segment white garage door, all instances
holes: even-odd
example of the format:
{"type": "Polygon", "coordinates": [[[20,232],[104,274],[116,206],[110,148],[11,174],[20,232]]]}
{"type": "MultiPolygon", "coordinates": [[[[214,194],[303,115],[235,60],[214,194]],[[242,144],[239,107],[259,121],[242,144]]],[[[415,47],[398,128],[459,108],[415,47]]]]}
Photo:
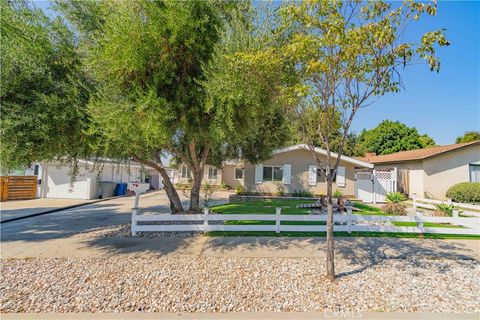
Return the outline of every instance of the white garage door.
{"type": "Polygon", "coordinates": [[[95,179],[94,174],[85,169],[81,168],[81,169],[72,185],[69,173],[69,169],[65,167],[48,166],[47,179],[45,187],[45,194],[47,198],[58,198],[81,199],[91,199],[95,191],[95,179]]]}

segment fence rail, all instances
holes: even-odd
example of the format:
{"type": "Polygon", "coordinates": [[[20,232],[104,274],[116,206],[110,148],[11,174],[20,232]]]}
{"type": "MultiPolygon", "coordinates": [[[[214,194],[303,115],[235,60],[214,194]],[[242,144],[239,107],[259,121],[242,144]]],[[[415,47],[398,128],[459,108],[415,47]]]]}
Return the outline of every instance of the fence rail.
{"type": "MultiPolygon", "coordinates": [[[[135,207],[132,211],[132,220],[131,229],[133,237],[139,232],[166,232],[189,231],[256,231],[289,232],[326,232],[326,225],[297,225],[281,224],[281,222],[326,222],[327,215],[281,215],[281,208],[276,208],[276,214],[210,214],[208,208],[204,209],[204,214],[172,214],[140,215],[135,207]],[[271,221],[276,223],[269,225],[244,225],[210,224],[210,222],[233,221],[246,221],[271,221]],[[172,222],[176,224],[139,224],[139,222],[172,222]],[[198,222],[198,224],[191,224],[191,222],[198,222]],[[184,225],[178,222],[186,222],[184,225]]],[[[334,231],[355,232],[386,232],[419,233],[453,234],[464,235],[480,235],[480,218],[466,218],[458,216],[458,211],[454,211],[453,217],[437,217],[423,216],[420,212],[412,216],[388,216],[354,215],[351,208],[347,208],[347,214],[334,214],[334,231]],[[425,227],[424,223],[445,223],[463,227],[462,228],[442,227],[425,227]],[[399,226],[374,224],[375,223],[384,223],[401,222],[415,222],[417,226],[399,226]]]]}

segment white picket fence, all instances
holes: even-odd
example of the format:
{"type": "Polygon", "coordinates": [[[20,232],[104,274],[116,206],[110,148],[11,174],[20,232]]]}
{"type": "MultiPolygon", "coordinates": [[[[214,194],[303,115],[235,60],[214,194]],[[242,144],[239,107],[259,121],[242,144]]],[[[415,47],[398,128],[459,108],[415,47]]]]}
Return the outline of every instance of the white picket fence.
{"type": "MultiPolygon", "coordinates": [[[[167,232],[190,231],[254,231],[293,232],[326,232],[326,225],[289,225],[281,224],[282,221],[310,222],[317,221],[326,221],[327,215],[281,215],[281,208],[276,208],[276,214],[210,214],[208,208],[204,208],[204,214],[166,214],[144,215],[138,214],[138,210],[134,208],[132,214],[131,232],[134,237],[139,232],[167,232]],[[242,220],[259,221],[275,221],[273,225],[235,225],[212,223],[222,221],[244,221],[242,220]],[[160,223],[175,223],[173,224],[139,224],[139,222],[160,223]]],[[[357,232],[382,232],[425,233],[468,235],[480,235],[480,217],[471,218],[459,217],[458,211],[454,210],[453,217],[437,217],[423,216],[421,212],[411,216],[392,216],[358,215],[352,214],[352,209],[347,207],[347,214],[334,214],[334,231],[357,232]],[[463,228],[423,227],[426,222],[433,223],[446,223],[465,227],[463,228]],[[391,222],[416,222],[416,227],[399,227],[387,224],[391,222]],[[380,224],[385,222],[387,225],[380,224]]]]}

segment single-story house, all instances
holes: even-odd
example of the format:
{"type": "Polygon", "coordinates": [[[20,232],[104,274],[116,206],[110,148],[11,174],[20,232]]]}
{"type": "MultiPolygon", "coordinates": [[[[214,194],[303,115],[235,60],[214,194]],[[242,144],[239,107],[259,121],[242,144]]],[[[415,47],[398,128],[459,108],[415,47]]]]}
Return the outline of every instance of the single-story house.
{"type": "MultiPolygon", "coordinates": [[[[25,175],[32,175],[37,176],[38,185],[37,190],[37,197],[46,198],[96,199],[100,197],[104,189],[107,184],[136,182],[149,184],[151,189],[157,189],[162,187],[162,179],[157,171],[134,162],[127,164],[120,164],[110,161],[105,161],[99,166],[94,166],[93,162],[83,160],[79,160],[78,167],[78,173],[72,183],[71,176],[71,167],[54,163],[35,163],[25,171],[25,175]]],[[[171,169],[169,173],[173,176],[171,169]]]]}
{"type": "MultiPolygon", "coordinates": [[[[275,150],[270,159],[258,164],[254,164],[244,161],[226,161],[221,168],[206,166],[204,180],[211,184],[218,185],[223,183],[233,188],[242,185],[246,191],[274,194],[281,190],[286,193],[293,193],[297,190],[309,191],[317,195],[326,194],[326,182],[319,169],[313,155],[307,145],[301,144],[275,150]]],[[[357,159],[342,155],[334,181],[333,190],[339,190],[346,196],[355,197],[355,170],[361,168],[373,168],[373,164],[357,159]]],[[[178,171],[174,173],[176,183],[188,183],[192,174],[187,165],[181,164],[178,171]]],[[[320,159],[325,163],[326,155],[326,150],[317,147],[315,151],[320,159]]],[[[332,152],[332,156],[335,160],[338,155],[332,152]]]]}
{"type": "Polygon", "coordinates": [[[383,155],[368,154],[364,157],[357,159],[373,164],[376,170],[388,168],[394,168],[397,170],[399,190],[410,196],[414,193],[421,197],[430,197],[440,199],[446,199],[446,193],[449,188],[455,184],[462,182],[480,182],[480,140],[475,142],[429,147],[430,148],[412,150],[383,155]]]}

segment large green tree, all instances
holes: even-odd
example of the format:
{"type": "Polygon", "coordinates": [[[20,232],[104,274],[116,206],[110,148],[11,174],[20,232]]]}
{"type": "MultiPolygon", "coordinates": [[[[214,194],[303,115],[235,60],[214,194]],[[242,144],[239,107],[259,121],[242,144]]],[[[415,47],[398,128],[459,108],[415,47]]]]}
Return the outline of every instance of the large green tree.
{"type": "Polygon", "coordinates": [[[429,147],[436,145],[433,139],[427,135],[420,135],[416,128],[407,126],[404,124],[397,121],[384,120],[379,125],[372,129],[368,130],[364,129],[358,137],[357,143],[355,149],[355,153],[360,156],[362,156],[366,153],[375,153],[379,155],[391,154],[396,152],[429,147]]]}
{"type": "Polygon", "coordinates": [[[292,115],[300,124],[300,132],[327,181],[327,205],[328,209],[327,224],[326,276],[330,279],[335,279],[334,257],[332,183],[342,155],[344,146],[357,111],[373,102],[375,98],[390,92],[398,92],[401,88],[400,69],[419,60],[426,61],[431,70],[438,71],[441,66],[435,52],[436,46],[448,45],[441,30],[425,33],[419,40],[404,42],[403,35],[407,26],[416,21],[426,14],[436,15],[436,3],[427,4],[408,1],[396,5],[382,1],[306,1],[304,2],[288,3],[280,9],[282,23],[277,30],[289,39],[279,50],[279,54],[293,71],[289,80],[296,79],[282,86],[282,93],[292,115]],[[334,157],[332,153],[331,133],[339,130],[343,133],[337,152],[340,156],[334,157]],[[326,159],[320,158],[314,150],[319,137],[326,150],[326,159]]]}
{"type": "Polygon", "coordinates": [[[72,33],[60,19],[51,19],[29,2],[1,0],[0,30],[1,87],[0,91],[1,109],[0,139],[1,139],[0,155],[1,171],[6,172],[26,166],[36,160],[51,160],[58,159],[75,163],[75,159],[86,154],[88,149],[85,132],[88,122],[86,111],[86,104],[88,100],[88,83],[81,69],[81,63],[72,33]]]}
{"type": "Polygon", "coordinates": [[[127,160],[132,158],[157,170],[162,175],[165,189],[175,212],[184,211],[178,195],[166,172],[160,156],[161,152],[168,151],[192,170],[192,187],[190,195],[190,213],[199,211],[199,193],[206,164],[220,164],[223,159],[241,156],[254,162],[265,158],[282,141],[283,115],[276,101],[275,83],[279,81],[280,62],[263,60],[250,53],[260,50],[264,42],[262,34],[257,32],[255,10],[249,3],[202,1],[181,2],[175,1],[144,1],[131,2],[95,2],[83,4],[72,1],[61,1],[58,6],[76,29],[84,56],[85,67],[95,84],[88,107],[91,123],[88,134],[93,138],[91,146],[96,156],[127,160]]]}
{"type": "Polygon", "coordinates": [[[476,141],[480,141],[480,132],[478,131],[468,131],[462,136],[460,136],[456,138],[456,142],[454,143],[463,143],[476,141]]]}

